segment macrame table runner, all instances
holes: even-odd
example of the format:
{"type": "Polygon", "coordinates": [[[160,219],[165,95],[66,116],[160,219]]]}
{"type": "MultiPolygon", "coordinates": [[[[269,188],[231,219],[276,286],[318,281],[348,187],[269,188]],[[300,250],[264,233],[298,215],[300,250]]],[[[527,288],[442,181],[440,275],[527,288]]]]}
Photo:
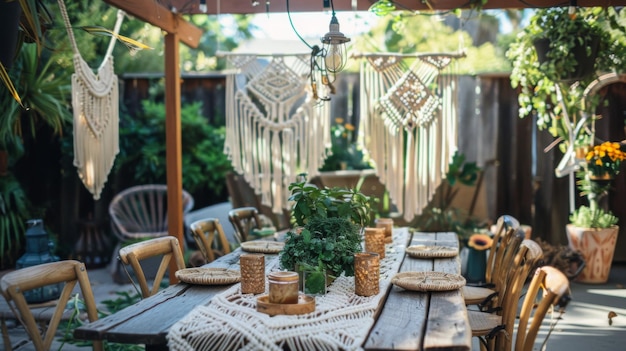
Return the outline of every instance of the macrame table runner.
{"type": "MultiPolygon", "coordinates": [[[[116,156],[119,152],[119,107],[118,80],[114,70],[112,51],[116,39],[113,35],[102,64],[95,74],[80,54],[63,0],[58,1],[74,54],[73,59],[75,71],[72,75],[72,92],[74,151],[74,161],[79,177],[94,199],[98,200],[116,156]]],[[[119,32],[124,16],[124,11],[118,11],[118,16],[114,32],[119,32]]]]}
{"type": "Polygon", "coordinates": [[[361,84],[360,99],[364,140],[364,146],[376,164],[376,174],[389,192],[390,197],[403,215],[405,220],[410,221],[417,215],[421,214],[445,176],[448,166],[457,147],[457,120],[456,105],[457,78],[451,74],[454,62],[462,54],[430,54],[408,55],[379,53],[358,55],[361,59],[360,80],[361,84]]]}
{"type": "Polygon", "coordinates": [[[329,104],[319,104],[312,96],[308,82],[310,54],[265,56],[252,54],[235,54],[225,53],[229,67],[233,68],[234,73],[227,76],[226,87],[226,136],[224,152],[229,157],[236,173],[241,174],[254,190],[256,194],[260,195],[262,204],[271,207],[273,212],[278,213],[290,208],[287,200],[289,196],[288,185],[296,180],[299,173],[306,172],[310,178],[315,176],[328,154],[331,144],[330,137],[329,104]]]}
{"type": "MultiPolygon", "coordinates": [[[[330,286],[326,295],[316,297],[316,311],[301,315],[278,315],[271,317],[266,314],[256,311],[256,298],[261,295],[241,294],[240,284],[236,284],[224,292],[214,297],[208,305],[198,306],[180,321],[173,325],[167,336],[169,350],[284,350],[360,350],[374,322],[374,315],[381,299],[385,297],[392,277],[397,273],[405,253],[405,248],[408,238],[408,228],[395,228],[393,234],[393,245],[387,245],[386,255],[380,264],[380,293],[370,297],[362,297],[354,294],[354,277],[340,276],[330,286]]],[[[265,256],[274,261],[268,262],[266,273],[278,270],[279,261],[277,256],[265,256]]]]}

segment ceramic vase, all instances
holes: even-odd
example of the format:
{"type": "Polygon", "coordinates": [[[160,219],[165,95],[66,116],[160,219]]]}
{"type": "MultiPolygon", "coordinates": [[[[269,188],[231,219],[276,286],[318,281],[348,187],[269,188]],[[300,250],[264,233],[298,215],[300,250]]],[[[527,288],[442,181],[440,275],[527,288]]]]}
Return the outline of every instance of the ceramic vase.
{"type": "Polygon", "coordinates": [[[608,228],[583,228],[568,224],[566,227],[566,231],[570,248],[581,253],[584,259],[586,264],[581,273],[577,276],[576,281],[584,283],[600,284],[607,283],[608,279],[619,231],[619,227],[615,226],[608,228]]]}
{"type": "Polygon", "coordinates": [[[486,254],[487,250],[477,250],[471,247],[468,247],[467,256],[467,261],[465,277],[468,283],[480,283],[485,282],[486,264],[487,258],[486,254]]]}

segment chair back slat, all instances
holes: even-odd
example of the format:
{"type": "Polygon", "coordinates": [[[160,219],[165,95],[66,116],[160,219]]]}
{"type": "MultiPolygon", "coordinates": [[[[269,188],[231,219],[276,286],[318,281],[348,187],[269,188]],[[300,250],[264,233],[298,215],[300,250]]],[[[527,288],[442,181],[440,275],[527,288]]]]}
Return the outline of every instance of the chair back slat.
{"type": "Polygon", "coordinates": [[[190,226],[192,235],[206,262],[207,263],[211,262],[217,258],[231,252],[230,245],[223,230],[221,223],[217,218],[209,218],[193,222],[190,226]]]}
{"type": "Polygon", "coordinates": [[[532,351],[538,333],[546,314],[553,306],[558,304],[563,310],[569,299],[569,281],[563,273],[554,267],[549,266],[545,266],[537,269],[528,289],[520,311],[520,316],[516,338],[515,351],[532,351]],[[541,300],[537,303],[538,296],[541,296],[541,300]],[[543,289],[543,294],[538,293],[543,289]],[[532,314],[532,323],[530,321],[532,314]]]}
{"type": "Polygon", "coordinates": [[[243,207],[241,208],[237,208],[229,211],[229,219],[233,226],[235,230],[235,236],[239,243],[241,243],[249,240],[249,235],[252,229],[262,229],[262,223],[258,211],[255,207],[243,207]]]}
{"type": "MultiPolygon", "coordinates": [[[[63,260],[19,269],[3,276],[0,282],[0,289],[7,302],[19,315],[19,320],[23,324],[31,339],[36,350],[40,351],[49,350],[53,341],[68,302],[77,283],[80,287],[87,311],[88,320],[92,322],[98,319],[96,304],[85,266],[82,262],[71,260],[63,260]],[[40,325],[36,321],[24,296],[24,292],[52,284],[62,284],[63,288],[51,319],[47,322],[47,327],[40,331],[40,325]]],[[[97,351],[102,350],[103,346],[101,341],[94,341],[93,348],[97,351]]]]}
{"type": "MultiPolygon", "coordinates": [[[[513,335],[515,322],[519,305],[520,298],[526,281],[532,269],[537,266],[539,261],[543,258],[543,253],[541,247],[534,240],[523,240],[519,247],[514,260],[509,267],[509,273],[505,284],[503,293],[500,298],[501,300],[501,308],[502,324],[506,333],[499,333],[495,340],[495,348],[490,348],[493,350],[511,350],[512,344],[512,340],[511,335],[513,335]]],[[[523,233],[523,229],[519,230],[523,233]]]]}
{"type": "Polygon", "coordinates": [[[119,257],[123,264],[131,266],[133,270],[143,298],[149,297],[158,291],[160,284],[168,270],[171,259],[174,259],[178,270],[186,268],[182,252],[177,238],[170,236],[166,236],[143,241],[123,247],[119,251],[119,257]],[[148,284],[141,262],[146,259],[161,256],[159,266],[151,287],[148,284]]]}

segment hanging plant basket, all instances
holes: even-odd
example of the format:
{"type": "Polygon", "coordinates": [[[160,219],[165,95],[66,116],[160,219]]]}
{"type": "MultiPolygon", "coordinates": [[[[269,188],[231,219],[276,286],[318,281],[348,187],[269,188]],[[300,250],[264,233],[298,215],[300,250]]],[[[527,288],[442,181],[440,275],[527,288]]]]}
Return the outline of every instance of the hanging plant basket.
{"type": "MultiPolygon", "coordinates": [[[[580,80],[594,73],[595,67],[595,62],[597,57],[600,39],[596,36],[592,36],[590,39],[582,43],[578,42],[569,52],[576,62],[573,71],[566,72],[557,70],[554,74],[556,76],[549,76],[550,80],[567,83],[580,80]]],[[[551,60],[558,60],[555,58],[550,57],[551,43],[550,38],[539,38],[532,41],[537,53],[538,62],[542,64],[551,60]]],[[[568,57],[563,57],[562,60],[568,60],[568,57]]]]}

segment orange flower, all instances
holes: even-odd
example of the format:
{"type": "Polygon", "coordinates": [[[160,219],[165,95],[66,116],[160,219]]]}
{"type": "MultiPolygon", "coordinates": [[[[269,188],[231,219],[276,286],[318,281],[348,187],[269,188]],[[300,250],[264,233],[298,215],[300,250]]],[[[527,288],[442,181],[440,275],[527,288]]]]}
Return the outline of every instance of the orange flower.
{"type": "Polygon", "coordinates": [[[470,236],[468,242],[468,246],[473,249],[481,251],[489,249],[492,245],[493,241],[491,237],[490,236],[486,234],[477,233],[470,236]]]}

